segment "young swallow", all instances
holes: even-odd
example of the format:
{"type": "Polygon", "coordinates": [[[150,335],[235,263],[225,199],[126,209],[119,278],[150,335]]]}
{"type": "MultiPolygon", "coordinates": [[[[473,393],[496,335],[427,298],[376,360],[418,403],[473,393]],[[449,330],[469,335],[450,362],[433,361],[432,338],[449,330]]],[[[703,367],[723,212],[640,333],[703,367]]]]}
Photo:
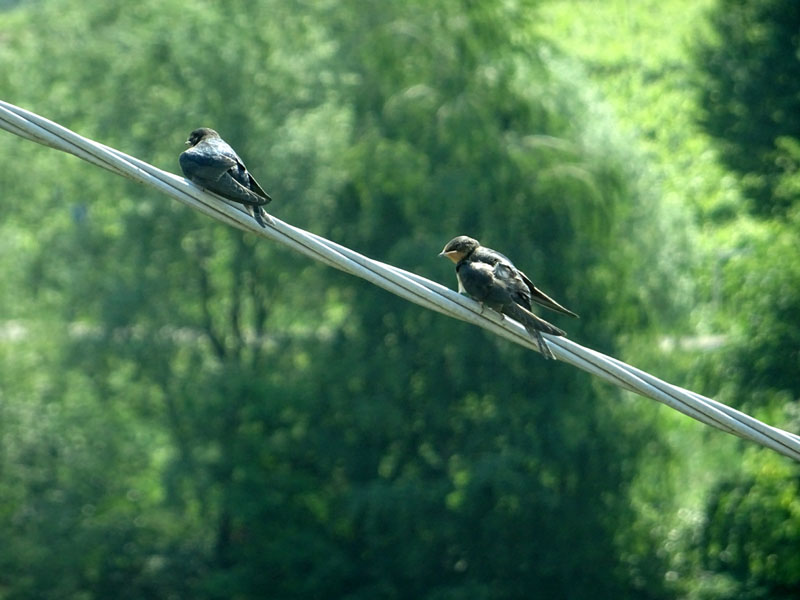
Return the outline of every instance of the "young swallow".
{"type": "Polygon", "coordinates": [[[272,200],[249,172],[241,159],[228,143],[224,141],[215,130],[208,128],[199,128],[192,131],[186,143],[190,147],[180,154],[179,162],[185,177],[202,187],[232,201],[243,204],[249,213],[264,228],[266,221],[272,223],[271,218],[262,207],[272,200]]]}
{"type": "Polygon", "coordinates": [[[478,241],[466,236],[459,236],[447,243],[440,255],[448,258],[455,263],[460,293],[464,292],[477,301],[521,323],[536,340],[542,355],[547,359],[556,359],[540,333],[543,332],[558,336],[566,336],[565,332],[530,312],[532,301],[550,309],[577,318],[578,315],[562,306],[538,289],[522,271],[518,270],[506,256],[489,248],[482,247],[478,241]]]}

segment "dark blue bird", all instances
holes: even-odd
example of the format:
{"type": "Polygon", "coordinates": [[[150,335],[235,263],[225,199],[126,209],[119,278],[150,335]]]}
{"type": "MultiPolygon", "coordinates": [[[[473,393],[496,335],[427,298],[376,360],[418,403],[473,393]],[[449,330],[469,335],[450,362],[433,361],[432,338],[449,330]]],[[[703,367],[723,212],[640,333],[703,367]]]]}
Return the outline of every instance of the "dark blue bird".
{"type": "Polygon", "coordinates": [[[271,197],[261,187],[229,144],[224,141],[215,130],[208,128],[200,128],[192,131],[186,143],[190,147],[180,155],[179,162],[185,177],[202,187],[232,201],[243,204],[249,213],[263,228],[267,222],[273,221],[262,207],[271,201],[271,197]]]}
{"type": "Polygon", "coordinates": [[[508,316],[521,323],[536,340],[544,358],[555,358],[542,336],[541,332],[559,336],[566,336],[565,332],[549,323],[531,312],[531,303],[535,302],[552,310],[574,317],[578,315],[562,306],[538,289],[523,272],[517,269],[509,259],[502,254],[491,249],[481,246],[477,240],[466,236],[459,236],[450,241],[439,255],[449,258],[455,263],[460,292],[466,292],[469,296],[496,311],[508,316]]]}

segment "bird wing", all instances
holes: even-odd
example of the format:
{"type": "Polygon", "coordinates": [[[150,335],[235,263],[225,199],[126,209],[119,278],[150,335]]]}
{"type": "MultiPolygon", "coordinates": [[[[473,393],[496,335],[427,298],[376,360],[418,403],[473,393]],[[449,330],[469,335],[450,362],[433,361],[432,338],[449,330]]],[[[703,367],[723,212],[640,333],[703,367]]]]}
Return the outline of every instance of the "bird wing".
{"type": "Polygon", "coordinates": [[[218,180],[211,182],[207,185],[208,189],[230,200],[247,205],[254,206],[262,206],[266,204],[270,201],[269,197],[263,197],[255,193],[235,179],[231,174],[226,172],[218,180]]]}
{"type": "Polygon", "coordinates": [[[530,331],[534,330],[543,331],[554,335],[565,336],[565,332],[542,319],[530,311],[530,303],[526,285],[523,274],[507,261],[496,263],[493,269],[493,284],[499,299],[502,294],[506,299],[502,312],[519,321],[530,331]]]}
{"type": "Polygon", "coordinates": [[[577,318],[577,314],[564,307],[536,287],[527,276],[512,263],[505,255],[492,249],[481,246],[473,255],[474,259],[494,265],[503,265],[515,274],[511,279],[515,282],[511,291],[517,303],[530,310],[532,301],[552,310],[577,318]]]}
{"type": "Polygon", "coordinates": [[[477,301],[492,304],[493,300],[492,295],[492,290],[494,286],[494,275],[491,266],[485,263],[465,261],[458,264],[456,271],[459,282],[459,288],[464,290],[470,296],[477,301]]]}
{"type": "Polygon", "coordinates": [[[244,187],[250,190],[256,195],[263,199],[262,204],[265,204],[271,201],[271,196],[263,190],[255,179],[246,168],[240,160],[235,167],[230,169],[229,175],[244,187]]]}
{"type": "Polygon", "coordinates": [[[247,176],[249,180],[249,186],[255,193],[268,201],[272,200],[271,196],[265,191],[263,189],[251,174],[247,170],[247,176]]]}
{"type": "Polygon", "coordinates": [[[227,159],[235,161],[230,166],[230,175],[240,184],[268,202],[261,202],[265,204],[272,200],[271,196],[266,192],[263,189],[249,171],[243,161],[233,149],[231,146],[222,140],[216,141],[215,146],[217,151],[227,159]]]}
{"type": "Polygon", "coordinates": [[[179,162],[184,175],[190,179],[202,182],[209,182],[217,180],[232,167],[236,166],[237,161],[231,157],[217,152],[213,152],[203,148],[203,144],[199,144],[182,152],[179,158],[179,162]]]}
{"type": "Polygon", "coordinates": [[[548,308],[554,311],[574,317],[578,318],[577,314],[564,307],[551,298],[535,286],[523,272],[518,271],[520,277],[528,289],[529,293],[529,299],[544,307],[548,308]]]}
{"type": "Polygon", "coordinates": [[[496,262],[493,268],[493,271],[497,285],[501,286],[513,302],[530,311],[531,307],[531,298],[529,289],[524,280],[521,272],[509,261],[506,259],[496,262]]]}

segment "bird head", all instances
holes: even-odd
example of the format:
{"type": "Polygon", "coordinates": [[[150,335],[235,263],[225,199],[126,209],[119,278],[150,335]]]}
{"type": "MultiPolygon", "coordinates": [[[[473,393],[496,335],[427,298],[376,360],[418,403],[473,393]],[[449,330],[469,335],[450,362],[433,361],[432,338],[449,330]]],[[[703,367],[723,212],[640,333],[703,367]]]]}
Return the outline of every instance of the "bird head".
{"type": "Polygon", "coordinates": [[[189,137],[186,142],[185,142],[187,146],[194,146],[204,139],[206,138],[219,137],[219,134],[215,130],[208,128],[203,127],[194,130],[190,133],[189,137]]]}
{"type": "Polygon", "coordinates": [[[480,245],[478,241],[467,236],[458,236],[447,243],[439,255],[446,257],[455,263],[459,262],[476,250],[480,245]]]}

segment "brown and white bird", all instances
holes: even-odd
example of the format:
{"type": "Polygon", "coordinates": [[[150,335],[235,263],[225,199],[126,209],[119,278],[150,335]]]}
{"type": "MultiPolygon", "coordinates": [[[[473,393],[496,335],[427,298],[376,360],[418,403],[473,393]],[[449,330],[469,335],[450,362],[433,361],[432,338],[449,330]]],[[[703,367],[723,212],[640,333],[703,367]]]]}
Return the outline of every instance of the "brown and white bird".
{"type": "Polygon", "coordinates": [[[531,304],[535,302],[554,311],[578,318],[577,314],[565,308],[536,287],[524,273],[516,268],[508,258],[499,252],[483,246],[476,240],[467,236],[458,236],[446,244],[440,255],[448,258],[455,263],[460,292],[465,293],[477,301],[521,323],[536,340],[542,355],[547,359],[555,358],[541,334],[543,332],[558,336],[566,336],[565,332],[537,316],[531,312],[531,304]]]}

